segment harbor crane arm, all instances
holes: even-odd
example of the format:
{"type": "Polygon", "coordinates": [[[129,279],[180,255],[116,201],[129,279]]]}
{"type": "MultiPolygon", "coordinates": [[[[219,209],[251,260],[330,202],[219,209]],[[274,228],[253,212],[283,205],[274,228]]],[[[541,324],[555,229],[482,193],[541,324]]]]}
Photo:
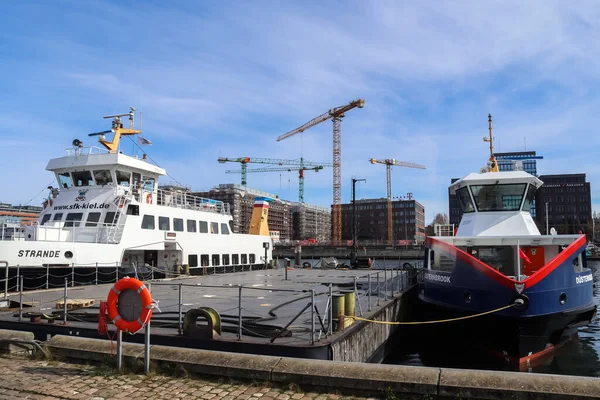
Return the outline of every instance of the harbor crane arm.
{"type": "Polygon", "coordinates": [[[223,157],[219,157],[217,161],[220,163],[233,162],[241,163],[241,186],[247,186],[247,164],[250,163],[269,164],[276,165],[287,165],[303,167],[308,166],[316,167],[321,166],[331,167],[334,164],[330,163],[314,162],[306,161],[302,158],[293,160],[287,159],[279,159],[263,158],[247,157],[233,158],[223,157]]]}
{"type": "Polygon", "coordinates": [[[298,159],[281,159],[261,158],[251,157],[233,158],[219,157],[217,161],[220,163],[233,162],[238,162],[243,164],[248,163],[255,163],[266,164],[281,165],[304,166],[333,166],[333,163],[313,162],[307,161],[302,158],[298,159]]]}
{"type": "Polygon", "coordinates": [[[356,107],[360,108],[364,108],[364,99],[357,99],[344,106],[333,108],[319,116],[314,118],[308,122],[299,127],[288,132],[278,137],[276,141],[280,141],[299,133],[301,133],[313,126],[332,118],[337,117],[342,117],[344,113],[356,107]]]}
{"type": "MultiPolygon", "coordinates": [[[[423,169],[427,169],[424,165],[408,162],[401,161],[394,159],[388,159],[380,160],[373,158],[369,159],[371,164],[382,164],[386,165],[387,198],[387,206],[388,228],[388,244],[393,245],[393,230],[392,207],[391,177],[391,166],[398,166],[412,168],[423,169]]],[[[406,215],[403,217],[406,218],[406,215]]]]}
{"type": "Polygon", "coordinates": [[[355,108],[364,108],[364,99],[356,99],[345,105],[331,109],[327,112],[313,119],[299,127],[288,132],[278,137],[276,141],[281,141],[329,119],[332,119],[333,125],[333,202],[332,223],[333,243],[337,245],[341,244],[341,218],[341,160],[341,120],[344,115],[344,113],[355,108]]]}
{"type": "Polygon", "coordinates": [[[313,171],[317,172],[323,169],[322,165],[317,166],[305,166],[299,167],[295,166],[285,167],[270,167],[253,169],[239,170],[228,170],[224,173],[259,173],[264,172],[299,171],[299,202],[302,203],[304,202],[304,171],[313,171]]]}

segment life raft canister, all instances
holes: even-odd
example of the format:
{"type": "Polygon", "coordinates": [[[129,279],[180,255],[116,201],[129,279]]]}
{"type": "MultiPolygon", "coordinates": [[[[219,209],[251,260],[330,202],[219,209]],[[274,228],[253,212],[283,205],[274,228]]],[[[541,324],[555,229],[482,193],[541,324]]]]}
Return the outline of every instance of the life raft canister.
{"type": "Polygon", "coordinates": [[[149,289],[140,281],[133,278],[125,277],[114,284],[109,292],[107,300],[108,316],[112,323],[120,330],[132,334],[136,333],[144,327],[151,318],[154,306],[149,289]],[[126,320],[119,314],[117,304],[119,296],[123,291],[129,289],[137,292],[140,298],[142,304],[142,308],[140,314],[136,320],[126,320]]]}

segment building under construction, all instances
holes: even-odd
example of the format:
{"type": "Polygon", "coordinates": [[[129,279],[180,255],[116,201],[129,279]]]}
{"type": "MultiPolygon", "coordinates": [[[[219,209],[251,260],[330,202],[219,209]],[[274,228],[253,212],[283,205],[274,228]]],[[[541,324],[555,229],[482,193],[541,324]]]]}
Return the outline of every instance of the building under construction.
{"type": "Polygon", "coordinates": [[[288,241],[292,239],[292,203],[279,199],[276,195],[258,190],[235,184],[221,184],[207,192],[196,192],[191,194],[198,196],[221,201],[230,205],[234,225],[233,230],[238,233],[248,233],[255,197],[268,197],[274,200],[269,206],[269,215],[268,219],[269,229],[275,241],[278,236],[280,241],[288,241]]]}
{"type": "Polygon", "coordinates": [[[293,203],[293,240],[299,240],[316,239],[316,243],[329,243],[331,240],[331,213],[329,209],[304,203],[293,203]]]}
{"type": "MultiPolygon", "coordinates": [[[[413,199],[392,200],[393,241],[394,245],[405,245],[409,242],[419,244],[423,243],[425,239],[425,211],[423,205],[413,199]]],[[[388,243],[387,214],[387,198],[367,199],[356,200],[356,211],[357,241],[361,244],[381,244],[388,243]]],[[[353,207],[350,202],[349,204],[342,204],[342,234],[343,240],[351,241],[352,237],[353,207]]]]}

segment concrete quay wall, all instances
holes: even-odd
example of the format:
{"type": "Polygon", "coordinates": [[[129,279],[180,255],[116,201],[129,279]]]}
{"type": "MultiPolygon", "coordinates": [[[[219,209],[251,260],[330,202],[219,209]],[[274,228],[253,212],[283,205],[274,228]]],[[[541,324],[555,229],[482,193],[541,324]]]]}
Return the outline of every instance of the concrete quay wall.
{"type": "MultiPolygon", "coordinates": [[[[294,383],[306,388],[311,387],[348,393],[384,395],[394,391],[400,398],[439,399],[553,399],[600,399],[600,379],[595,378],[493,371],[463,370],[444,368],[420,367],[313,360],[207,351],[203,350],[175,348],[163,346],[152,346],[151,357],[153,363],[167,367],[178,366],[199,374],[282,383],[294,383]]],[[[54,355],[65,358],[105,362],[111,358],[112,346],[109,341],[66,336],[55,336],[46,343],[46,348],[54,355]]],[[[123,344],[124,363],[143,362],[143,344],[123,344]]]]}

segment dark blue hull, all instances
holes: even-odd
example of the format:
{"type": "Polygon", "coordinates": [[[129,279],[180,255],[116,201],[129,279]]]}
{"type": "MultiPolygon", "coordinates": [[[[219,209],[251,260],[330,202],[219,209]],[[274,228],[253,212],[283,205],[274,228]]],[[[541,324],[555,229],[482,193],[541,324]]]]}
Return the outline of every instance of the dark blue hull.
{"type": "Polygon", "coordinates": [[[581,237],[536,273],[520,281],[503,275],[475,258],[447,243],[431,238],[427,242],[428,249],[438,252],[453,261],[452,271],[438,271],[429,269],[425,272],[423,288],[420,297],[425,305],[426,320],[434,320],[470,316],[495,310],[510,305],[514,306],[493,313],[455,322],[436,324],[432,333],[445,339],[479,345],[494,355],[505,358],[511,362],[523,363],[563,343],[581,326],[590,322],[595,317],[596,307],[593,301],[593,284],[591,270],[573,263],[585,249],[585,237],[581,237]]]}

